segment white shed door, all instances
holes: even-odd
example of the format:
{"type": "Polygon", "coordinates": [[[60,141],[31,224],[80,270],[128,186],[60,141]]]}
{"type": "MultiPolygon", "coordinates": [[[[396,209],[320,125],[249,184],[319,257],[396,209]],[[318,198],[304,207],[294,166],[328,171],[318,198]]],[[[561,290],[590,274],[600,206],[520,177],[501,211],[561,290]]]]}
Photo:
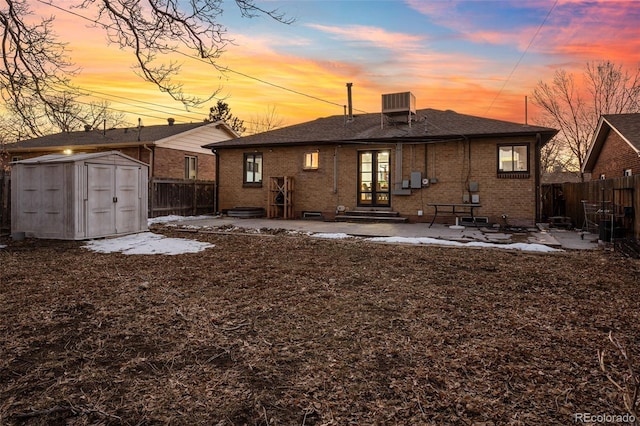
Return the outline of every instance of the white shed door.
{"type": "Polygon", "coordinates": [[[95,164],[87,164],[87,237],[94,237],[139,231],[139,218],[138,211],[140,207],[139,192],[139,181],[140,168],[135,166],[122,166],[95,164]]]}
{"type": "Polygon", "coordinates": [[[114,191],[115,173],[115,166],[110,165],[88,164],[87,169],[87,237],[93,237],[109,235],[115,233],[115,209],[113,199],[115,195],[114,191]]]}
{"type": "Polygon", "coordinates": [[[139,212],[140,204],[139,181],[140,183],[140,168],[135,166],[117,166],[115,176],[115,194],[116,200],[115,204],[116,210],[115,223],[116,233],[122,233],[135,232],[139,230],[140,226],[139,222],[140,218],[139,212]]]}

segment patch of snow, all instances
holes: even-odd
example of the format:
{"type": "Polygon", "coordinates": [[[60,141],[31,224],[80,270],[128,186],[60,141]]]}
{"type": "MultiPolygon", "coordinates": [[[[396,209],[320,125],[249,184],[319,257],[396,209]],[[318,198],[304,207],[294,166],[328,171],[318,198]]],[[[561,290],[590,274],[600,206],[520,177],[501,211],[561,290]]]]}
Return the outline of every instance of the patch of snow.
{"type": "Polygon", "coordinates": [[[468,247],[490,248],[511,249],[524,251],[545,252],[552,252],[563,251],[540,244],[515,243],[509,244],[501,244],[481,242],[462,242],[425,237],[416,238],[402,237],[373,237],[366,240],[373,242],[393,243],[416,244],[435,244],[443,246],[468,247]]]}
{"type": "Polygon", "coordinates": [[[317,233],[309,235],[312,236],[310,237],[329,239],[342,239],[351,238],[353,237],[349,235],[344,233],[317,233]]]}
{"type": "Polygon", "coordinates": [[[189,216],[167,215],[167,216],[156,217],[147,219],[148,225],[160,223],[177,222],[196,220],[211,219],[215,217],[209,215],[189,216]]]}
{"type": "Polygon", "coordinates": [[[136,254],[140,255],[155,254],[176,255],[186,253],[195,253],[215,246],[211,244],[188,239],[170,238],[149,232],[145,232],[121,237],[100,240],[88,241],[85,248],[101,253],[105,253],[122,252],[123,254],[132,255],[136,254]]]}

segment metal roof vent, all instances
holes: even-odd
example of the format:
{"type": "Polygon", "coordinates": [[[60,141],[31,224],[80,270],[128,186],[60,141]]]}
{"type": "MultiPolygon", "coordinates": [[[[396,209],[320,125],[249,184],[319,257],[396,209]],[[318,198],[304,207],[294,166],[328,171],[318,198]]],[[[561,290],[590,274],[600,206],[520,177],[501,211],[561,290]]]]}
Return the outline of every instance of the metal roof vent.
{"type": "MultiPolygon", "coordinates": [[[[416,114],[416,97],[410,92],[399,92],[401,93],[382,94],[382,115],[393,118],[395,122],[397,117],[405,118],[410,127],[413,118],[416,114]]],[[[382,124],[384,121],[384,117],[382,117],[382,124]]]]}

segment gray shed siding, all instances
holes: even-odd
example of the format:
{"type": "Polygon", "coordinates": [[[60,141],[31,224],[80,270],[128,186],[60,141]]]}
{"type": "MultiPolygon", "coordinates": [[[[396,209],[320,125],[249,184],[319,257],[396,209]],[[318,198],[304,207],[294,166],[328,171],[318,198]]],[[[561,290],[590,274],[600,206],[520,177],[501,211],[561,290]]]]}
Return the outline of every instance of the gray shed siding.
{"type": "Polygon", "coordinates": [[[14,163],[12,170],[12,233],[23,232],[29,237],[52,239],[67,239],[78,240],[133,233],[147,230],[148,186],[148,174],[147,165],[116,151],[104,153],[67,155],[48,155],[14,163]]]}

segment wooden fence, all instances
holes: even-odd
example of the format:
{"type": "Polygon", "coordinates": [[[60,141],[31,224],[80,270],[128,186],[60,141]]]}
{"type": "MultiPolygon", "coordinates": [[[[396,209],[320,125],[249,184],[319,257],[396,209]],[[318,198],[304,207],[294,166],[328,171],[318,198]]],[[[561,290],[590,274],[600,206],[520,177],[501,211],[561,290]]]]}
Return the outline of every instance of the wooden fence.
{"type": "Polygon", "coordinates": [[[629,237],[640,241],[640,175],[579,183],[569,183],[549,185],[542,185],[542,213],[544,217],[565,216],[570,218],[576,228],[593,231],[593,225],[599,225],[599,221],[612,222],[611,232],[621,237],[629,237]]]}
{"type": "Polygon", "coordinates": [[[215,182],[210,181],[151,178],[149,185],[149,218],[170,215],[190,216],[204,214],[210,214],[215,212],[215,182]]]}
{"type": "MultiPolygon", "coordinates": [[[[149,199],[148,218],[169,215],[175,215],[188,216],[204,214],[210,214],[215,212],[215,182],[209,181],[165,179],[152,178],[149,183],[149,199]]],[[[10,174],[0,171],[0,232],[9,232],[11,215],[10,174]]]]}

